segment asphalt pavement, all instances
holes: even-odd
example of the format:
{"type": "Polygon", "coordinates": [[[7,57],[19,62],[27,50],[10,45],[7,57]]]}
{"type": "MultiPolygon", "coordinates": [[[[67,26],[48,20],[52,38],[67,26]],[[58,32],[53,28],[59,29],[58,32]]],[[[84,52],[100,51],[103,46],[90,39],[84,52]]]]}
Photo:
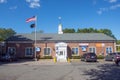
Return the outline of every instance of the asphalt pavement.
{"type": "Polygon", "coordinates": [[[116,66],[114,63],[114,62],[99,61],[97,62],[82,62],[78,60],[72,61],[71,63],[63,62],[59,62],[55,63],[51,60],[52,61],[48,60],[41,60],[39,61],[22,61],[7,63],[0,63],[0,80],[119,80],[120,78],[119,73],[120,75],[120,67],[116,66]]]}

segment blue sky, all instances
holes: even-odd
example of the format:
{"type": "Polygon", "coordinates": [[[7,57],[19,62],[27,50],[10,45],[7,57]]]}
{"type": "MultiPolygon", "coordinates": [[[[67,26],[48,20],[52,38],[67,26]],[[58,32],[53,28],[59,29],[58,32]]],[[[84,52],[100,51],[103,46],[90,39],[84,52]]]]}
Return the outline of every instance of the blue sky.
{"type": "Polygon", "coordinates": [[[37,15],[38,19],[37,20],[37,30],[43,30],[45,34],[46,33],[57,33],[58,29],[59,20],[58,17],[61,17],[62,19],[63,29],[68,28],[72,28],[76,29],[81,28],[90,28],[90,27],[98,29],[103,29],[105,28],[110,29],[117,39],[120,39],[120,0],[0,0],[0,27],[5,28],[11,28],[14,30],[18,33],[30,33],[35,30],[33,29],[32,29],[28,26],[32,23],[26,23],[25,20],[35,15],[37,15]]]}

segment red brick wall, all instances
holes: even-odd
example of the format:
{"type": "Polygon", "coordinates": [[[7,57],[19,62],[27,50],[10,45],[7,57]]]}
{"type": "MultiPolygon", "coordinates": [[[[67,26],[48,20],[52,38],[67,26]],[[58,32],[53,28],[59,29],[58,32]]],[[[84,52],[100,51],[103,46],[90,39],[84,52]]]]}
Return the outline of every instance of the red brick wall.
{"type": "MultiPolygon", "coordinates": [[[[7,46],[6,50],[7,49],[9,48],[7,47],[16,47],[16,55],[21,58],[25,57],[25,48],[28,47],[33,47],[35,46],[31,43],[8,43],[7,46]]],[[[51,42],[53,43],[48,43],[50,42],[46,43],[37,43],[36,45],[38,48],[39,46],[41,51],[39,52],[38,52],[42,58],[44,55],[44,49],[45,47],[49,47],[51,50],[51,56],[55,57],[53,56],[57,55],[55,53],[55,43],[51,42]]],[[[95,42],[93,43],[87,43],[89,44],[87,48],[87,51],[86,52],[89,52],[89,48],[90,46],[95,47],[96,47],[96,53],[99,54],[103,51],[101,50],[103,50],[105,56],[106,48],[108,46],[112,46],[113,50],[113,53],[115,51],[114,47],[114,43],[110,43],[106,42],[108,43],[102,42],[105,44],[104,48],[100,47],[97,47],[96,44],[98,43],[95,42]]],[[[73,42],[68,42],[70,43],[66,43],[68,44],[68,48],[67,52],[68,56],[71,56],[71,51],[73,47],[78,47],[79,49],[79,55],[81,55],[85,53],[85,52],[83,52],[79,44],[81,43],[73,42]]]]}

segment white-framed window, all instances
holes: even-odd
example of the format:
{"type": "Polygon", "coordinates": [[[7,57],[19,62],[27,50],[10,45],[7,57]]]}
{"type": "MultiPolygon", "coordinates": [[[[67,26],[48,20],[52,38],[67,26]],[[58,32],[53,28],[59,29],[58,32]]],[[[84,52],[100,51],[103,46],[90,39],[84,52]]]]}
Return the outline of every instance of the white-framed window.
{"type": "Polygon", "coordinates": [[[47,47],[48,48],[44,48],[44,56],[52,55],[51,54],[51,48],[47,47]]]}
{"type": "Polygon", "coordinates": [[[16,48],[14,47],[8,47],[8,53],[11,55],[15,55],[16,53],[16,48]]]}
{"type": "Polygon", "coordinates": [[[96,47],[89,47],[89,52],[97,53],[96,52],[96,47]]]}
{"type": "Polygon", "coordinates": [[[78,49],[79,48],[76,47],[72,48],[72,55],[80,55],[77,53],[79,53],[78,49]]]}
{"type": "Polygon", "coordinates": [[[25,56],[32,56],[33,54],[33,48],[31,47],[26,47],[25,50],[25,56]]]}
{"type": "Polygon", "coordinates": [[[112,48],[113,47],[110,46],[106,47],[106,54],[114,52],[112,50],[112,48]]]}

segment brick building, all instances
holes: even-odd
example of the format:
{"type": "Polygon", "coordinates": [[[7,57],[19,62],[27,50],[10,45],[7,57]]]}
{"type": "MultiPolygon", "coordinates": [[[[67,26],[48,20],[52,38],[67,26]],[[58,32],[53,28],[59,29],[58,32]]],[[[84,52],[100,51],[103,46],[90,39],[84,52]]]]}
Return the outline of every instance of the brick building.
{"type": "MultiPolygon", "coordinates": [[[[37,33],[36,36],[36,46],[37,54],[40,54],[40,57],[48,56],[57,57],[58,61],[60,59],[66,60],[66,57],[76,56],[80,56],[86,52],[94,52],[98,55],[100,54],[105,55],[111,52],[115,52],[115,47],[116,47],[114,39],[104,34],[100,33],[76,33],[54,34],[37,33]]],[[[34,33],[30,33],[32,34],[17,34],[13,36],[12,36],[6,40],[6,50],[8,53],[12,53],[16,54],[16,56],[20,58],[29,57],[34,57],[35,46],[34,42],[35,43],[34,33]]]]}
{"type": "Polygon", "coordinates": [[[8,38],[4,43],[4,45],[0,46],[0,51],[6,53],[10,53],[14,54],[19,58],[26,58],[24,57],[34,58],[36,54],[40,54],[40,57],[50,56],[55,57],[57,57],[57,60],[66,60],[67,57],[76,56],[80,56],[86,52],[94,52],[98,55],[106,55],[111,52],[115,52],[116,48],[116,46],[115,39],[106,35],[102,33],[63,33],[62,30],[62,26],[63,25],[59,24],[58,29],[58,34],[48,34],[38,33],[37,32],[36,37],[34,33],[24,34],[17,34],[8,38]],[[36,47],[36,53],[35,52],[35,45],[36,47]]]}

